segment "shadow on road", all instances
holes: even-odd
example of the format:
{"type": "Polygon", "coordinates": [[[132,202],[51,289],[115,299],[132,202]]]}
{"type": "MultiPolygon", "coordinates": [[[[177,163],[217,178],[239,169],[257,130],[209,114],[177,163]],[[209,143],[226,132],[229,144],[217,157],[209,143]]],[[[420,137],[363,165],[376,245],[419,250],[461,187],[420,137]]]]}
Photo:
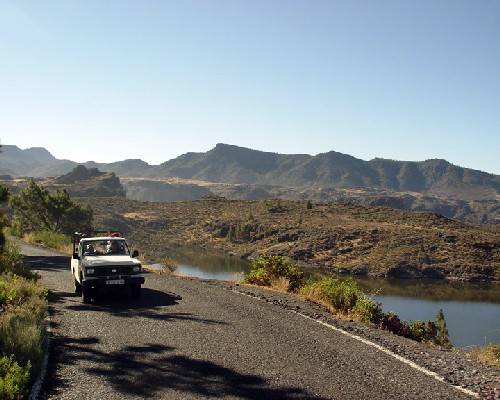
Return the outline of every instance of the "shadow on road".
{"type": "Polygon", "coordinates": [[[165,321],[170,320],[188,320],[198,322],[205,324],[224,324],[223,322],[210,319],[203,319],[195,316],[189,313],[172,313],[162,308],[178,304],[182,297],[173,293],[159,291],[143,287],[141,299],[131,299],[128,295],[126,290],[122,292],[114,293],[101,293],[94,302],[90,304],[78,303],[67,306],[67,309],[78,311],[89,310],[95,312],[102,312],[125,318],[135,318],[140,317],[165,321]]]}
{"type": "Polygon", "coordinates": [[[205,398],[223,398],[228,396],[244,399],[274,399],[278,400],[307,399],[319,400],[324,398],[315,396],[303,389],[285,386],[279,387],[276,382],[271,386],[269,381],[256,375],[241,373],[213,362],[191,358],[177,353],[174,347],[156,344],[149,344],[138,346],[129,346],[110,354],[97,350],[99,340],[95,338],[76,339],[59,338],[58,343],[59,349],[57,358],[62,357],[59,361],[74,364],[77,360],[79,365],[89,365],[81,370],[82,376],[104,378],[107,384],[115,391],[128,397],[133,396],[139,398],[159,398],[164,390],[171,390],[174,397],[184,398],[190,394],[194,397],[205,398]]]}
{"type": "MultiPolygon", "coordinates": [[[[94,299],[91,304],[85,304],[79,299],[80,295],[70,292],[64,292],[51,290],[49,293],[49,302],[52,314],[58,313],[53,304],[63,304],[69,301],[69,304],[63,308],[76,311],[83,311],[87,310],[103,312],[126,318],[142,317],[163,320],[176,319],[191,320],[208,324],[220,324],[220,322],[215,320],[200,319],[186,313],[174,313],[158,312],[164,307],[172,306],[178,304],[182,297],[174,293],[160,291],[149,288],[143,287],[141,298],[137,299],[131,299],[129,288],[118,288],[115,290],[95,293],[94,299]]],[[[70,257],[66,256],[24,256],[24,260],[30,267],[33,271],[54,271],[67,270],[70,263],[70,257]]]]}
{"type": "Polygon", "coordinates": [[[56,256],[28,256],[24,255],[23,258],[24,262],[28,264],[31,269],[45,271],[53,271],[62,269],[69,270],[69,268],[71,257],[66,255],[56,256]]]}

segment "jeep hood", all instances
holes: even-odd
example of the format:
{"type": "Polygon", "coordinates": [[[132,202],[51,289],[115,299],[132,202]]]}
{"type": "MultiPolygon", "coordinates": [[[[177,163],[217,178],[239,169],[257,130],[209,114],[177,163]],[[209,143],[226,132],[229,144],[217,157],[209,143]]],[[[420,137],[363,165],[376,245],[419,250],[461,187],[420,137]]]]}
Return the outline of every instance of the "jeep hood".
{"type": "Polygon", "coordinates": [[[101,256],[85,256],[82,261],[86,265],[98,266],[103,265],[140,265],[139,261],[127,255],[103,255],[101,256]]]}

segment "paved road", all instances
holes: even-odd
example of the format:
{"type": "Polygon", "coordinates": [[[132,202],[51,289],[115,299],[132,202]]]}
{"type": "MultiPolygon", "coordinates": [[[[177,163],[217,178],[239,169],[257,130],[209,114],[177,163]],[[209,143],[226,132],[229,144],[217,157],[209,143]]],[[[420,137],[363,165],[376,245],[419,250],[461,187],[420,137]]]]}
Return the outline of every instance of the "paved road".
{"type": "Polygon", "coordinates": [[[39,398],[48,399],[249,399],[471,399],[469,395],[423,372],[375,347],[366,344],[330,327],[280,306],[279,301],[263,301],[231,290],[231,285],[193,279],[147,274],[142,299],[132,300],[128,293],[117,293],[103,297],[89,304],[83,304],[80,297],[74,294],[68,257],[23,247],[28,260],[41,275],[44,283],[49,289],[51,330],[50,355],[47,374],[39,398]]]}

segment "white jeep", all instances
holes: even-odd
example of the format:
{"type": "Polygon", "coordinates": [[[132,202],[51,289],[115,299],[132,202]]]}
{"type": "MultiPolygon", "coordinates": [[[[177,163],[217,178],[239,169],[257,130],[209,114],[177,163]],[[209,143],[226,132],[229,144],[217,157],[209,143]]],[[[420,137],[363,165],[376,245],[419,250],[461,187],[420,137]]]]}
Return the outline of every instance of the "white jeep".
{"type": "Polygon", "coordinates": [[[141,296],[141,286],[145,281],[140,261],[135,259],[138,255],[137,251],[131,252],[126,241],[118,231],[107,231],[88,237],[81,233],[75,233],[73,243],[73,254],[71,262],[71,272],[74,278],[75,292],[81,294],[84,303],[89,303],[94,293],[98,290],[129,286],[132,297],[137,298],[141,296]]]}

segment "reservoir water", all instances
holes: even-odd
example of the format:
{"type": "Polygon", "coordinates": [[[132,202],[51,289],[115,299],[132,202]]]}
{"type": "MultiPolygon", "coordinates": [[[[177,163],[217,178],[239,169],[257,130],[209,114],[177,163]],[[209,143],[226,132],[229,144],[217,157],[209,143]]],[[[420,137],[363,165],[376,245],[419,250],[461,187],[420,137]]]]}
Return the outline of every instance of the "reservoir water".
{"type": "MultiPolygon", "coordinates": [[[[492,343],[500,344],[500,283],[475,283],[438,280],[404,279],[384,279],[365,277],[354,278],[362,290],[382,304],[383,312],[391,311],[407,322],[419,320],[421,321],[434,320],[439,309],[443,310],[450,338],[454,347],[461,348],[477,345],[483,346],[492,343]]],[[[237,280],[251,269],[251,263],[242,259],[222,254],[207,253],[194,250],[186,250],[169,256],[176,261],[178,266],[177,273],[205,279],[237,280]]],[[[311,279],[318,279],[328,274],[320,271],[310,273],[311,279]]]]}

